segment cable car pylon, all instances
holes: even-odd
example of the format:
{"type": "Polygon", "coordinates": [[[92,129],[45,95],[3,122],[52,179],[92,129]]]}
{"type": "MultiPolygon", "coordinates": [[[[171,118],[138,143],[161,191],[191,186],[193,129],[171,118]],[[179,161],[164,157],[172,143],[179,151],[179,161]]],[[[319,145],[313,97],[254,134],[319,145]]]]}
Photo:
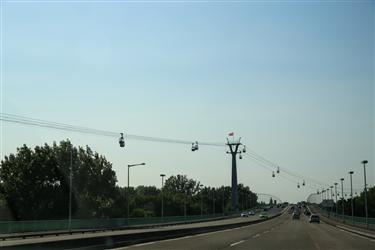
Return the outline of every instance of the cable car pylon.
{"type": "Polygon", "coordinates": [[[225,152],[228,154],[231,154],[232,158],[232,168],[231,189],[231,194],[232,208],[234,211],[238,211],[239,207],[238,206],[238,200],[237,179],[237,168],[236,164],[237,154],[240,154],[240,159],[242,159],[242,154],[240,153],[245,153],[246,151],[246,147],[240,142],[241,138],[237,140],[234,139],[234,133],[230,133],[229,136],[233,136],[231,142],[227,137],[227,144],[226,144],[229,148],[230,151],[225,152]]]}

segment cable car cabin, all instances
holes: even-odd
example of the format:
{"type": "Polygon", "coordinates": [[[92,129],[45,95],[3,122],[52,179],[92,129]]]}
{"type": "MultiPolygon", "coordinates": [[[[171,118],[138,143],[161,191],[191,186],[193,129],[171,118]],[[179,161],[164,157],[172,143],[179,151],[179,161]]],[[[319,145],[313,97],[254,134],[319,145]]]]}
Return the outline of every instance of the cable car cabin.
{"type": "Polygon", "coordinates": [[[125,147],[125,143],[123,135],[123,133],[119,134],[121,135],[119,139],[119,143],[120,147],[125,147]]]}
{"type": "Polygon", "coordinates": [[[279,175],[280,171],[279,167],[277,167],[277,168],[277,172],[279,175]]]}
{"type": "Polygon", "coordinates": [[[240,159],[242,159],[242,155],[240,153],[239,158],[240,159]]]}
{"type": "Polygon", "coordinates": [[[246,146],[244,144],[242,152],[245,153],[246,153],[246,146]]]}
{"type": "Polygon", "coordinates": [[[275,174],[273,170],[272,175],[272,177],[275,177],[275,174]]]}
{"type": "Polygon", "coordinates": [[[195,151],[199,149],[197,140],[195,143],[192,143],[192,149],[190,150],[195,151]]]}

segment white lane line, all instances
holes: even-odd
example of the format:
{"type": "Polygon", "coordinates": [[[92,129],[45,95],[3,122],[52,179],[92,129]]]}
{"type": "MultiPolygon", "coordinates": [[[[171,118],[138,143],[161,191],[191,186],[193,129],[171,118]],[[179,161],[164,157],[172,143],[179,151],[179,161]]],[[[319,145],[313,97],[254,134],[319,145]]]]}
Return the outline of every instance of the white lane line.
{"type": "MultiPolygon", "coordinates": [[[[338,229],[341,231],[351,235],[354,236],[364,239],[369,240],[369,238],[366,237],[361,235],[350,232],[342,229],[338,229]]],[[[371,240],[371,238],[370,241],[375,241],[375,240],[371,240]]]]}
{"type": "Polygon", "coordinates": [[[260,234],[257,234],[252,237],[252,238],[256,238],[260,236],[260,234]]]}
{"type": "Polygon", "coordinates": [[[161,240],[157,242],[167,242],[179,240],[182,238],[173,238],[171,239],[161,240]]]}
{"type": "Polygon", "coordinates": [[[240,244],[244,242],[244,240],[243,240],[230,244],[230,247],[232,247],[236,245],[240,244]]]}
{"type": "Polygon", "coordinates": [[[191,236],[186,236],[184,237],[179,238],[181,239],[187,239],[193,237],[191,236]]]}
{"type": "Polygon", "coordinates": [[[147,243],[143,243],[134,245],[134,247],[137,247],[149,245],[156,243],[157,242],[145,242],[147,243]]]}
{"type": "Polygon", "coordinates": [[[266,234],[264,233],[269,233],[271,231],[267,230],[262,233],[266,234]]]}
{"type": "MultiPolygon", "coordinates": [[[[217,233],[219,232],[215,231],[217,232],[213,231],[215,232],[202,233],[202,234],[195,235],[196,237],[201,236],[205,236],[217,233]]],[[[231,230],[227,230],[225,231],[229,231],[231,230]]]]}

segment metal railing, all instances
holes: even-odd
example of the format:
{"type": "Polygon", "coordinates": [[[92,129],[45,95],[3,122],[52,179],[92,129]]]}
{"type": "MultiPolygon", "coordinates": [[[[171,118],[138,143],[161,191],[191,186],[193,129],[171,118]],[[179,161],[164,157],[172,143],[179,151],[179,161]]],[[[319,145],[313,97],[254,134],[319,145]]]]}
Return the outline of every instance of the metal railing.
{"type": "MultiPolygon", "coordinates": [[[[366,218],[364,217],[358,217],[354,216],[354,217],[346,215],[338,214],[337,214],[334,212],[330,212],[323,209],[319,209],[319,213],[330,219],[349,225],[355,226],[358,227],[365,228],[367,227],[366,222],[366,218]]],[[[375,230],[375,218],[368,218],[368,228],[374,230],[375,230]]]]}

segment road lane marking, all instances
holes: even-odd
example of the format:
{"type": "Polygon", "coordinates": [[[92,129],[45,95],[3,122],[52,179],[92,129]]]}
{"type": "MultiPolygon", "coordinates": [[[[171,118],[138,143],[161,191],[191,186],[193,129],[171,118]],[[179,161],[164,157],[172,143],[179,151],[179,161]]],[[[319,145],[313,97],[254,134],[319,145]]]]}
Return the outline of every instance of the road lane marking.
{"type": "Polygon", "coordinates": [[[182,237],[179,239],[187,239],[193,237],[191,235],[189,236],[182,237]]]}
{"type": "Polygon", "coordinates": [[[319,245],[314,241],[314,245],[317,250],[320,250],[321,249],[319,245]]]}
{"type": "Polygon", "coordinates": [[[266,234],[264,233],[269,233],[271,231],[267,230],[262,233],[266,234]]]}
{"type": "Polygon", "coordinates": [[[252,238],[256,238],[260,236],[260,234],[257,234],[252,237],[252,238]]]}
{"type": "MultiPolygon", "coordinates": [[[[341,231],[351,235],[354,236],[364,239],[368,240],[369,238],[358,234],[354,233],[341,229],[338,229],[341,231]]],[[[375,241],[375,240],[369,240],[371,241],[375,241]]]]}
{"type": "Polygon", "coordinates": [[[244,240],[243,240],[230,244],[230,247],[232,247],[236,245],[240,244],[244,242],[244,240]]]}
{"type": "MultiPolygon", "coordinates": [[[[222,232],[220,231],[216,231],[212,232],[204,233],[196,235],[197,237],[200,236],[205,236],[217,233],[222,232]]],[[[228,229],[226,230],[224,231],[231,231],[228,229]]]]}
{"type": "Polygon", "coordinates": [[[172,239],[161,240],[157,242],[166,242],[179,240],[182,238],[170,238],[172,239]]]}
{"type": "Polygon", "coordinates": [[[149,245],[156,243],[157,242],[145,242],[147,243],[143,243],[134,245],[134,247],[137,247],[149,245]]]}

